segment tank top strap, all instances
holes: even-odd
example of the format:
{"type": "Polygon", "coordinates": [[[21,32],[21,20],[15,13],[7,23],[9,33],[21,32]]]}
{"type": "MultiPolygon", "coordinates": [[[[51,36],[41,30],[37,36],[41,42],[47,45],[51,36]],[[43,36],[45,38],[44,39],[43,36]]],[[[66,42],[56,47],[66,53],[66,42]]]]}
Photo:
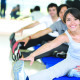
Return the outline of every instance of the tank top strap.
{"type": "Polygon", "coordinates": [[[72,41],[72,37],[70,35],[67,30],[65,32],[69,39],[69,43],[70,42],[72,41]]]}

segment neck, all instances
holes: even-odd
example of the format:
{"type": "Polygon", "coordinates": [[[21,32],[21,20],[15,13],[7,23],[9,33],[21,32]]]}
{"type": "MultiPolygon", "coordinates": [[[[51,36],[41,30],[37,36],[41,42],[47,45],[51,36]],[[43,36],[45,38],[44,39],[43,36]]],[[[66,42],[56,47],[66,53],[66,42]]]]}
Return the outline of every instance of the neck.
{"type": "Polygon", "coordinates": [[[57,14],[56,16],[53,16],[51,17],[53,21],[56,21],[58,18],[57,14]]]}
{"type": "Polygon", "coordinates": [[[62,21],[64,24],[66,23],[62,20],[62,21]]]}

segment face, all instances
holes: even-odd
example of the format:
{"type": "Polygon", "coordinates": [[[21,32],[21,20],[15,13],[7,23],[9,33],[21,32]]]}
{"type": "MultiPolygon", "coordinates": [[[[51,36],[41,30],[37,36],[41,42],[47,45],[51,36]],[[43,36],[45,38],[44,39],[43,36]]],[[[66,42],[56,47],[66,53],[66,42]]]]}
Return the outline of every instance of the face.
{"type": "Polygon", "coordinates": [[[75,18],[72,14],[68,13],[66,17],[66,24],[67,26],[70,31],[76,31],[77,29],[77,32],[80,28],[80,20],[75,18]]]}
{"type": "Polygon", "coordinates": [[[64,7],[62,7],[59,13],[59,16],[63,22],[63,18],[65,11],[66,13],[67,8],[65,5],[64,7]]]}
{"type": "Polygon", "coordinates": [[[50,16],[52,17],[57,15],[57,11],[56,7],[50,7],[48,13],[49,11],[50,16]]]}

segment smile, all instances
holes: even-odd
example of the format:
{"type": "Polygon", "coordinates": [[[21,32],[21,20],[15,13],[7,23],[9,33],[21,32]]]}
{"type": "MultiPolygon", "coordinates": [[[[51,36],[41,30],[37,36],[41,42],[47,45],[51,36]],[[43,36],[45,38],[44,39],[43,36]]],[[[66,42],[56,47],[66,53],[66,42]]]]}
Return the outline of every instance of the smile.
{"type": "Polygon", "coordinates": [[[71,26],[71,28],[75,28],[77,26],[71,26]]]}

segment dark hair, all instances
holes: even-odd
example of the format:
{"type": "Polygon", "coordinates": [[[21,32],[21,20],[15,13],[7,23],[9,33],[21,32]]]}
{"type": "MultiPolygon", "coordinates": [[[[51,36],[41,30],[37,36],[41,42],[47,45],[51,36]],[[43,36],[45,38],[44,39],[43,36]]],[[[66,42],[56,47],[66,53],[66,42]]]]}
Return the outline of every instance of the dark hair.
{"type": "Polygon", "coordinates": [[[20,5],[18,3],[16,7],[18,12],[19,10],[20,12],[20,5]]]}
{"type": "Polygon", "coordinates": [[[69,8],[65,13],[63,19],[63,20],[66,24],[66,17],[68,13],[72,14],[75,18],[80,20],[80,11],[76,8],[69,8]]]}
{"type": "Polygon", "coordinates": [[[40,7],[39,6],[35,6],[34,11],[40,11],[40,7]]]}
{"type": "Polygon", "coordinates": [[[67,4],[62,4],[58,7],[58,11],[57,12],[59,17],[59,12],[60,12],[62,7],[67,7],[67,9],[71,7],[67,4]]]}
{"type": "Polygon", "coordinates": [[[30,9],[31,14],[34,10],[35,9],[30,9]]]}
{"type": "Polygon", "coordinates": [[[58,8],[57,4],[53,3],[50,3],[47,8],[48,12],[49,10],[49,8],[52,7],[56,7],[56,10],[58,8]]]}
{"type": "Polygon", "coordinates": [[[17,3],[17,7],[20,7],[19,3],[18,5],[17,3]]]}

